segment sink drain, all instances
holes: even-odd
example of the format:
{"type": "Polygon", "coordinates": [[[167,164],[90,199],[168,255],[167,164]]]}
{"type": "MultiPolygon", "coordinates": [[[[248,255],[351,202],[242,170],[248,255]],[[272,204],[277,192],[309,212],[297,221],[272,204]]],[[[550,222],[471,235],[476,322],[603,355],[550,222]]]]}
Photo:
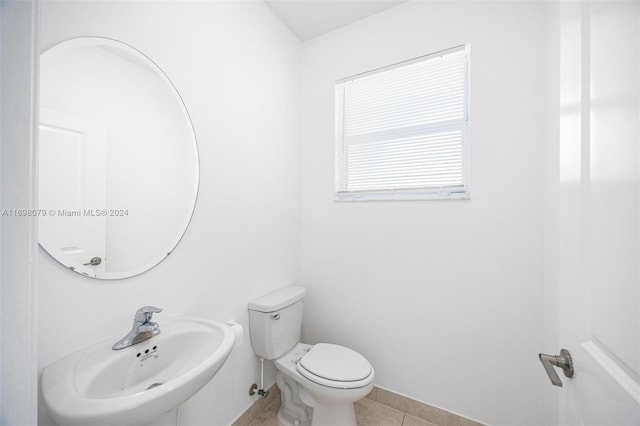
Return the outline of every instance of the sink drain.
{"type": "Polygon", "coordinates": [[[163,384],[164,383],[159,383],[157,382],[152,384],[145,390],[149,390],[151,389],[159,386],[163,384]]]}

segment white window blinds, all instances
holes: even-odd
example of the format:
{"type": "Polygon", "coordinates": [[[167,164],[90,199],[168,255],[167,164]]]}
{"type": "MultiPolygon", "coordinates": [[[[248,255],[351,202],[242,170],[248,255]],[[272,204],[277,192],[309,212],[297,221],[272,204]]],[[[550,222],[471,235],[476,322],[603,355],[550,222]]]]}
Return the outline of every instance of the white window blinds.
{"type": "Polygon", "coordinates": [[[336,200],[348,200],[446,198],[468,198],[468,45],[451,49],[339,81],[336,86],[336,200]]]}

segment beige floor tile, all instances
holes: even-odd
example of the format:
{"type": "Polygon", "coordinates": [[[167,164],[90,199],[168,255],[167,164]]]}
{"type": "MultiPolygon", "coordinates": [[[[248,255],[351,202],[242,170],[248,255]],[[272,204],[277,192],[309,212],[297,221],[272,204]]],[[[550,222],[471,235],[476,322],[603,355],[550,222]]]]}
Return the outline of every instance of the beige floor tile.
{"type": "MultiPolygon", "coordinates": [[[[358,426],[482,426],[481,424],[439,409],[378,388],[374,393],[354,404],[358,426]],[[435,419],[435,421],[428,420],[435,419]]],[[[261,405],[261,410],[248,426],[278,426],[277,413],[281,405],[280,394],[268,401],[264,401],[268,406],[261,405]]]]}
{"type": "Polygon", "coordinates": [[[376,394],[377,388],[375,387],[373,387],[371,391],[366,397],[367,398],[371,399],[375,401],[376,399],[376,394]]]}
{"type": "Polygon", "coordinates": [[[364,398],[354,404],[356,413],[357,422],[358,426],[401,426],[403,421],[404,413],[392,408],[379,403],[368,398],[364,398]]]}
{"type": "Polygon", "coordinates": [[[435,426],[434,424],[422,419],[406,414],[403,421],[402,426],[435,426]]]}
{"type": "Polygon", "coordinates": [[[254,420],[250,425],[251,426],[279,426],[279,425],[276,412],[275,414],[274,412],[270,417],[263,418],[259,417],[255,419],[254,420]]]}
{"type": "Polygon", "coordinates": [[[258,415],[250,424],[249,426],[278,426],[277,413],[281,404],[279,398],[270,404],[261,412],[258,415]]]}
{"type": "Polygon", "coordinates": [[[376,400],[381,403],[418,418],[432,423],[438,426],[447,426],[448,420],[448,412],[421,402],[378,388],[376,394],[376,400]]]}

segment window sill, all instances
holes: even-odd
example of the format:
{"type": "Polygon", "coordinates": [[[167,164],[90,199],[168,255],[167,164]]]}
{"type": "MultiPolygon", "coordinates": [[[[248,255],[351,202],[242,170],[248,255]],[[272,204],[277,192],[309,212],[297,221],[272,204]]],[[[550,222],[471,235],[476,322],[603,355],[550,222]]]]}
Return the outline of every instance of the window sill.
{"type": "Polygon", "coordinates": [[[335,194],[334,202],[353,202],[386,201],[443,201],[466,200],[470,200],[470,194],[467,190],[466,192],[442,193],[432,192],[428,193],[410,192],[384,193],[339,193],[335,194]]]}

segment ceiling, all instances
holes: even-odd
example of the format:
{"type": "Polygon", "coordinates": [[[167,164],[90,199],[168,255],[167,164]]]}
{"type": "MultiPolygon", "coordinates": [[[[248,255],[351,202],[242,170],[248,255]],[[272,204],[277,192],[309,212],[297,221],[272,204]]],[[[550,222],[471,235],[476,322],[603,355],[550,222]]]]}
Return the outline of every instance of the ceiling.
{"type": "Polygon", "coordinates": [[[298,37],[301,41],[305,41],[352,23],[400,4],[408,0],[264,0],[282,20],[298,37]]]}

